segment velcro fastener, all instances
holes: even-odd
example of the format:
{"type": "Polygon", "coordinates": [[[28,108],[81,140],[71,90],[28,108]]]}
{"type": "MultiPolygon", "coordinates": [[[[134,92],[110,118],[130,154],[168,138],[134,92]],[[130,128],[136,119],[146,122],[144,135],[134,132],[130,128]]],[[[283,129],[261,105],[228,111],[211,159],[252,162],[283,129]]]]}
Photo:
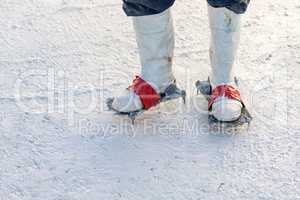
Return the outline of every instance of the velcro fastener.
{"type": "Polygon", "coordinates": [[[240,93],[235,87],[228,85],[220,85],[213,89],[210,100],[208,103],[208,110],[211,110],[212,108],[212,106],[216,99],[221,96],[227,97],[227,98],[239,101],[244,105],[242,101],[240,93]]]}
{"type": "Polygon", "coordinates": [[[133,90],[135,94],[139,96],[144,108],[144,109],[148,109],[156,105],[160,102],[161,97],[160,96],[153,87],[141,78],[142,77],[136,76],[135,80],[134,80],[132,85],[128,88],[132,90],[133,90]]]}

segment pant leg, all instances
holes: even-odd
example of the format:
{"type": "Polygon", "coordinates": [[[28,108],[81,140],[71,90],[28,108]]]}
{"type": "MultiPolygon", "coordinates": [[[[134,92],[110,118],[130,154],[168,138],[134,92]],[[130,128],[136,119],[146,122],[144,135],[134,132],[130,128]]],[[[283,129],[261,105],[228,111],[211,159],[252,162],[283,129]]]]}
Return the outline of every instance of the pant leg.
{"type": "Polygon", "coordinates": [[[207,0],[210,6],[217,8],[225,7],[226,8],[236,13],[237,14],[241,14],[246,12],[248,5],[250,2],[250,0],[207,0]]]}
{"type": "Polygon", "coordinates": [[[127,15],[128,16],[141,16],[157,14],[161,13],[169,8],[174,4],[175,0],[123,0],[123,9],[127,15]]]}

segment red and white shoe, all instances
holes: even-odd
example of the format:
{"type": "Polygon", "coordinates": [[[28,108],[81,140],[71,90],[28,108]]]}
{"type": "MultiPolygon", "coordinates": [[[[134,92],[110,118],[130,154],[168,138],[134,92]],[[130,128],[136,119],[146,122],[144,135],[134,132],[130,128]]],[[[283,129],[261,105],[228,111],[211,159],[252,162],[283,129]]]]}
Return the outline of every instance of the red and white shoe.
{"type": "Polygon", "coordinates": [[[210,130],[226,133],[228,131],[232,133],[232,131],[235,132],[235,130],[243,130],[240,128],[245,127],[249,128],[249,126],[253,118],[252,117],[242,100],[240,93],[238,89],[238,81],[236,78],[234,84],[221,84],[217,86],[212,86],[210,79],[206,81],[197,81],[196,83],[197,93],[204,95],[208,102],[208,108],[209,112],[208,119],[210,130]]]}
{"type": "Polygon", "coordinates": [[[127,88],[124,94],[118,97],[113,98],[113,100],[111,104],[111,108],[116,111],[122,113],[128,113],[142,110],[146,110],[156,105],[160,102],[161,98],[159,93],[148,83],[138,76],[136,76],[135,80],[134,80],[132,85],[127,88]]]}
{"type": "Polygon", "coordinates": [[[218,121],[225,122],[230,122],[238,120],[241,116],[243,107],[244,107],[239,90],[235,87],[231,85],[219,85],[212,89],[211,97],[208,103],[208,109],[211,113],[218,121]]]}
{"type": "Polygon", "coordinates": [[[183,90],[181,90],[176,86],[175,81],[169,84],[167,88],[162,93],[158,93],[156,89],[155,89],[147,82],[141,78],[142,77],[137,76],[132,85],[128,87],[125,94],[121,96],[114,98],[109,98],[107,101],[107,106],[118,113],[123,114],[127,114],[131,119],[134,124],[135,117],[144,111],[149,109],[153,107],[162,102],[163,102],[179,98],[182,98],[184,103],[185,103],[186,92],[183,90]]]}

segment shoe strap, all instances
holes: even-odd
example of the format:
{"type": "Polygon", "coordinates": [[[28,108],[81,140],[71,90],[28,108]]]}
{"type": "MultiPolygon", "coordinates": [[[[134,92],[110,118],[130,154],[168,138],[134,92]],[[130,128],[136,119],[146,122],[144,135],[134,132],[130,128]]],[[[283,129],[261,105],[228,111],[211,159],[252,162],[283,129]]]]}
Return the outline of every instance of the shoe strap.
{"type": "Polygon", "coordinates": [[[127,88],[130,90],[132,90],[135,94],[139,96],[144,108],[144,109],[148,109],[156,105],[160,102],[161,97],[160,96],[153,87],[141,78],[142,77],[137,76],[136,77],[134,80],[132,85],[127,88]]]}
{"type": "Polygon", "coordinates": [[[218,86],[212,90],[211,98],[210,99],[208,103],[208,110],[211,110],[212,108],[213,103],[215,102],[217,98],[223,96],[233,100],[236,100],[242,103],[243,107],[244,106],[239,90],[234,87],[230,85],[220,85],[218,86]]]}

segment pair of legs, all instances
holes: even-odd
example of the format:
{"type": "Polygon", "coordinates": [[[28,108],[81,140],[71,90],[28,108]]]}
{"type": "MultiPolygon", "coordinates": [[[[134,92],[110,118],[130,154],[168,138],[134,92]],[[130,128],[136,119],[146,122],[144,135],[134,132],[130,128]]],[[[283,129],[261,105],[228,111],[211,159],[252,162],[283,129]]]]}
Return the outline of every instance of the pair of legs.
{"type": "MultiPolygon", "coordinates": [[[[175,0],[124,0],[123,6],[124,10],[128,16],[133,16],[133,21],[138,45],[142,68],[141,71],[141,79],[151,86],[157,93],[162,93],[171,84],[175,81],[172,71],[172,62],[174,46],[174,32],[170,8],[173,4],[175,0]]],[[[209,20],[211,31],[211,38],[210,57],[212,69],[211,79],[213,88],[223,85],[234,85],[232,71],[235,57],[239,41],[240,27],[240,14],[246,11],[249,0],[208,0],[208,8],[209,20]]],[[[238,118],[241,113],[242,103],[236,100],[228,98],[224,96],[219,96],[214,102],[211,109],[217,119],[224,121],[232,121],[238,118]]],[[[114,109],[123,112],[129,112],[139,110],[144,107],[143,102],[138,94],[132,90],[126,90],[124,95],[115,98],[112,105],[114,109]]]]}

